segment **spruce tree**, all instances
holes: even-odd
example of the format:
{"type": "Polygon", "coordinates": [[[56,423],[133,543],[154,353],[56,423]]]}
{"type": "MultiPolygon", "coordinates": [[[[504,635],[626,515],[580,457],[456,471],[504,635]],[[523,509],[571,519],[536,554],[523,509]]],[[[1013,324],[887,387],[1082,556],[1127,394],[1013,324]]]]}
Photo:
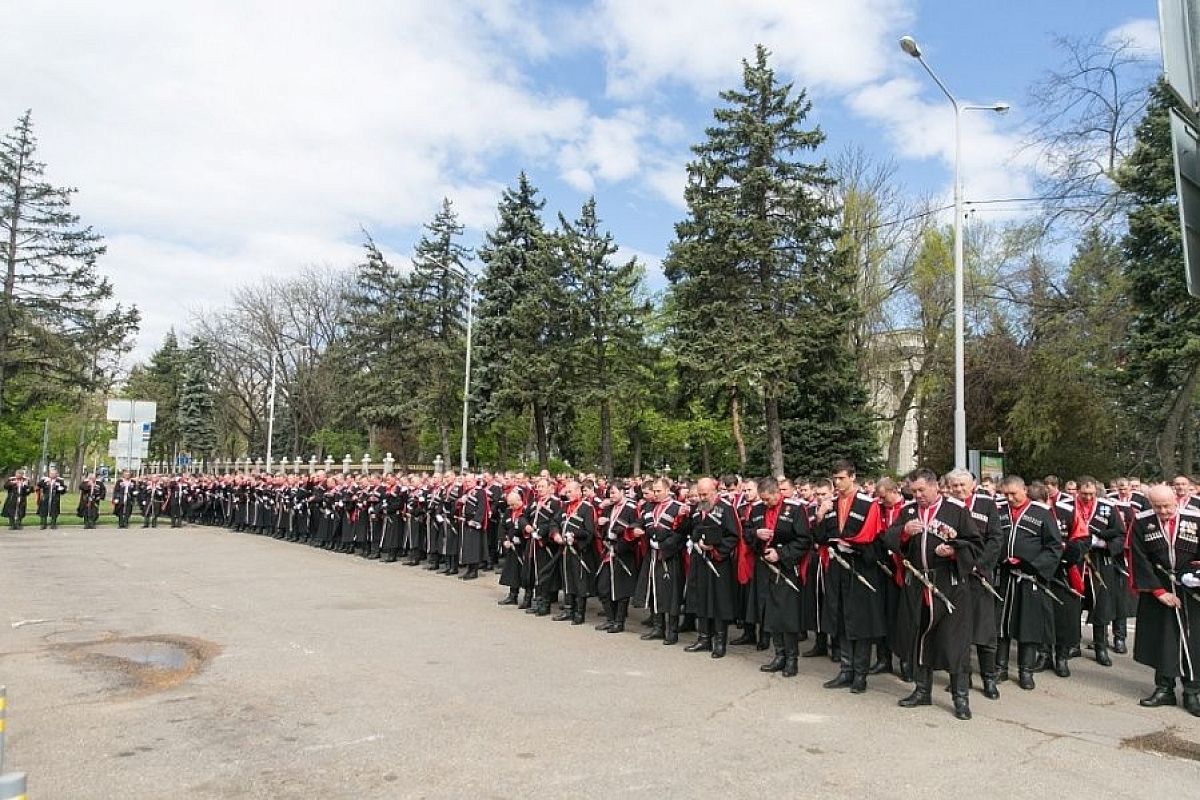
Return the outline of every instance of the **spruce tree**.
{"type": "Polygon", "coordinates": [[[12,381],[20,378],[27,395],[18,404],[28,407],[42,399],[59,399],[64,394],[96,387],[97,350],[124,352],[138,324],[138,311],[118,304],[111,307],[112,285],[97,272],[95,260],[105,252],[100,236],[89,227],[80,226],[79,217],[69,209],[74,189],[55,187],[44,180],[45,165],[36,159],[37,140],[33,133],[31,114],[28,110],[0,143],[0,267],[4,272],[0,303],[0,414],[15,409],[12,381]]]}
{"type": "Polygon", "coordinates": [[[1122,241],[1127,281],[1133,306],[1133,316],[1125,343],[1124,378],[1139,394],[1153,396],[1158,402],[1150,411],[1150,428],[1157,433],[1158,467],[1166,478],[1179,471],[1190,471],[1194,465],[1182,462],[1181,456],[1190,451],[1185,434],[1190,424],[1197,390],[1200,385],[1200,301],[1189,295],[1186,286],[1169,126],[1169,110],[1173,101],[1169,91],[1162,82],[1153,87],[1145,116],[1137,129],[1134,149],[1117,174],[1118,183],[1131,199],[1127,232],[1122,241]]]}
{"type": "Polygon", "coordinates": [[[545,469],[549,463],[552,419],[561,418],[561,409],[565,404],[560,392],[569,362],[564,352],[569,335],[570,316],[561,282],[561,263],[556,260],[554,236],[546,231],[540,216],[544,203],[523,171],[515,188],[506,189],[498,206],[498,224],[487,236],[478,256],[486,267],[478,284],[477,334],[479,419],[488,423],[504,415],[532,411],[535,446],[539,463],[545,469]]]}
{"type": "Polygon", "coordinates": [[[175,450],[180,443],[179,402],[182,395],[185,377],[186,353],[180,346],[175,332],[172,327],[165,336],[159,348],[154,351],[146,365],[137,365],[131,371],[124,388],[124,395],[131,399],[151,401],[156,402],[156,420],[153,424],[148,448],[148,457],[157,460],[168,460],[174,456],[175,450]]]}
{"type": "Polygon", "coordinates": [[[857,376],[855,356],[847,344],[861,313],[853,295],[856,274],[835,246],[834,209],[829,200],[833,183],[824,163],[804,160],[825,140],[820,129],[803,126],[812,105],[804,91],[778,81],[768,62],[768,50],[759,45],[753,63],[743,61],[742,89],[720,93],[725,105],[716,109],[704,142],[694,147],[685,194],[690,216],[678,226],[665,269],[672,286],[678,354],[684,368],[700,374],[709,392],[729,393],[732,401],[747,391],[756,391],[765,416],[766,448],[771,474],[785,472],[784,402],[788,416],[789,460],[801,457],[797,449],[823,448],[862,459],[877,448],[865,409],[866,393],[857,376]]]}
{"type": "Polygon", "coordinates": [[[471,252],[458,242],[464,231],[448,199],[443,199],[442,207],[426,228],[425,233],[414,249],[413,270],[409,277],[407,294],[414,325],[413,356],[418,362],[432,367],[422,378],[418,392],[419,403],[436,428],[441,451],[445,458],[450,459],[449,434],[460,403],[465,354],[466,283],[469,279],[467,264],[471,252]]]}
{"type": "Polygon", "coordinates": [[[197,340],[187,352],[184,360],[183,381],[178,402],[178,422],[181,448],[194,458],[207,459],[212,457],[216,448],[216,436],[214,422],[214,401],[211,383],[212,361],[208,344],[197,340]]]}
{"type": "Polygon", "coordinates": [[[575,401],[596,407],[599,418],[599,469],[607,476],[614,475],[613,422],[613,404],[628,396],[634,384],[640,380],[639,369],[645,359],[641,357],[650,305],[640,294],[643,270],[637,260],[617,261],[613,258],[618,249],[611,232],[601,232],[594,196],[582,208],[579,219],[572,223],[560,214],[561,246],[569,308],[575,312],[570,335],[572,360],[576,368],[572,373],[571,393],[575,401]]]}

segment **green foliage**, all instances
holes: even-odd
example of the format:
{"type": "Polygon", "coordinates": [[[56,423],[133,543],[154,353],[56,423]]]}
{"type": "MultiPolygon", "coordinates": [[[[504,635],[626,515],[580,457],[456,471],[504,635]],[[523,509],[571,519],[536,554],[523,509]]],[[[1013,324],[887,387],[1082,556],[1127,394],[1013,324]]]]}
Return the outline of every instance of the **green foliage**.
{"type": "Polygon", "coordinates": [[[151,436],[148,446],[148,457],[152,460],[171,460],[180,442],[180,400],[185,382],[186,353],[179,345],[173,327],[165,336],[162,344],[151,356],[148,364],[135,366],[125,382],[122,395],[130,399],[156,402],[156,420],[151,429],[151,436]]]}
{"type": "Polygon", "coordinates": [[[211,355],[208,345],[202,341],[196,341],[184,356],[183,380],[178,403],[178,420],[181,448],[197,459],[213,457],[217,444],[214,424],[214,404],[211,383],[211,355]]]}

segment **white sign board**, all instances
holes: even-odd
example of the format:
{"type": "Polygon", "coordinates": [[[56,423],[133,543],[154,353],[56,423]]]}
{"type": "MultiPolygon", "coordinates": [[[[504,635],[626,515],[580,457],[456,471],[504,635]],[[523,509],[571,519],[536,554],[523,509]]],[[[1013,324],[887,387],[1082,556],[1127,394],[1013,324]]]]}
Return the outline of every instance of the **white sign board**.
{"type": "Polygon", "coordinates": [[[152,422],[156,420],[157,403],[153,401],[143,401],[128,399],[109,399],[107,403],[107,410],[106,419],[110,421],[121,421],[152,422]]]}
{"type": "Polygon", "coordinates": [[[135,472],[141,469],[143,459],[139,458],[130,459],[126,457],[120,456],[116,458],[116,468],[118,471],[129,470],[135,472]]]}

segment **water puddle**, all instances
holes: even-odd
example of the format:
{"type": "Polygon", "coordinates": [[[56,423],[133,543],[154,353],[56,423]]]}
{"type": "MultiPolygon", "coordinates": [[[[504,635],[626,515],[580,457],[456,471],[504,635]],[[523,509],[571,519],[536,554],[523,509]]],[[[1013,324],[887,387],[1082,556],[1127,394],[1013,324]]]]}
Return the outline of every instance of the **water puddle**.
{"type": "Polygon", "coordinates": [[[139,637],[112,637],[104,639],[63,645],[68,657],[73,661],[88,668],[101,670],[116,679],[116,688],[140,694],[164,691],[179,685],[203,670],[220,651],[220,645],[199,638],[169,635],[155,635],[139,637]]]}
{"type": "Polygon", "coordinates": [[[1141,736],[1129,738],[1122,740],[1122,746],[1127,748],[1196,761],[1200,761],[1200,742],[1182,738],[1175,733],[1176,728],[1169,728],[1141,736]]]}

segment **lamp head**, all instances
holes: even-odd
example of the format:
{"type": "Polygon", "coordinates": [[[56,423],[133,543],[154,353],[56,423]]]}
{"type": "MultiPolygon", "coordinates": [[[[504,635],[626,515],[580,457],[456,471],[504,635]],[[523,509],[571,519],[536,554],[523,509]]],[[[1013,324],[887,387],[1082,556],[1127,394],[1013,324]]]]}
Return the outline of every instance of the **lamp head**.
{"type": "Polygon", "coordinates": [[[905,35],[899,41],[900,46],[903,51],[914,58],[920,58],[921,54],[921,50],[913,37],[905,35]]]}
{"type": "Polygon", "coordinates": [[[1006,113],[1011,109],[1011,105],[1006,102],[999,102],[992,105],[992,110],[996,112],[1001,114],[1006,113]]]}

